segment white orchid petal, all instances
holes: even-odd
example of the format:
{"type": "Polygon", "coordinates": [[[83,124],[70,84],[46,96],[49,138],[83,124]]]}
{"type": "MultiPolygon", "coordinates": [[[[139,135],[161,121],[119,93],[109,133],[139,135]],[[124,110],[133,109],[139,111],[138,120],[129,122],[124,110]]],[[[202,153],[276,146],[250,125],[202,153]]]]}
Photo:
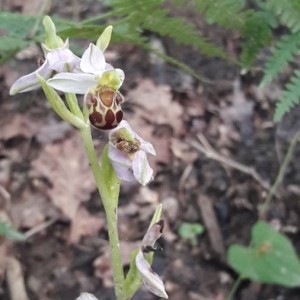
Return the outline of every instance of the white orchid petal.
{"type": "Polygon", "coordinates": [[[94,44],[90,44],[88,48],[85,51],[82,57],[80,65],[81,69],[84,73],[90,73],[95,75],[97,74],[101,74],[105,69],[106,65],[104,55],[102,51],[95,45],[94,44]]]}
{"type": "Polygon", "coordinates": [[[134,154],[134,158],[132,162],[133,175],[140,184],[144,186],[146,185],[152,180],[153,176],[153,171],[148,162],[147,156],[145,152],[140,150],[134,154]]]}
{"type": "Polygon", "coordinates": [[[113,146],[109,145],[108,155],[109,159],[110,159],[115,171],[118,178],[124,181],[136,181],[135,176],[134,178],[133,172],[131,167],[132,163],[130,159],[120,151],[113,146]]]}
{"type": "Polygon", "coordinates": [[[54,70],[50,69],[48,61],[46,60],[42,66],[38,69],[36,71],[24,76],[20,77],[12,86],[10,90],[10,95],[16,95],[14,94],[30,91],[39,88],[40,86],[36,76],[37,73],[46,80],[50,77],[53,71],[54,70]]]}
{"type": "Polygon", "coordinates": [[[114,70],[114,68],[111,64],[107,63],[105,65],[105,71],[112,70],[114,70]]]}
{"type": "Polygon", "coordinates": [[[158,296],[163,298],[168,299],[168,296],[165,290],[164,284],[158,275],[152,270],[150,265],[145,258],[143,252],[140,250],[135,258],[136,266],[141,275],[143,279],[143,281],[147,288],[154,294],[158,296]]]}
{"type": "Polygon", "coordinates": [[[52,51],[47,54],[47,60],[49,61],[49,65],[51,69],[55,70],[57,72],[70,72],[74,70],[75,68],[79,68],[80,62],[80,58],[75,55],[72,51],[68,49],[60,48],[61,49],[56,49],[52,51]]]}
{"type": "Polygon", "coordinates": [[[154,155],[156,155],[156,152],[152,144],[148,142],[147,142],[140,138],[141,146],[140,148],[147,153],[154,155]]]}
{"type": "Polygon", "coordinates": [[[112,130],[111,130],[109,135],[110,137],[115,133],[119,131],[120,129],[125,128],[132,137],[137,139],[140,143],[141,144],[140,148],[147,153],[154,155],[156,155],[156,152],[152,144],[142,139],[131,127],[126,120],[122,120],[118,126],[118,127],[112,130]]]}
{"type": "Polygon", "coordinates": [[[123,83],[125,78],[125,74],[124,71],[118,68],[117,68],[114,70],[118,73],[120,81],[119,85],[118,89],[119,88],[121,87],[123,83]]]}
{"type": "Polygon", "coordinates": [[[95,76],[90,74],[76,73],[59,73],[52,78],[47,81],[50,86],[57,90],[69,93],[84,94],[92,87],[96,85],[96,81],[95,76]]]}
{"type": "Polygon", "coordinates": [[[85,293],[81,293],[79,297],[76,298],[76,300],[98,300],[93,294],[87,293],[83,292],[85,293]]]}

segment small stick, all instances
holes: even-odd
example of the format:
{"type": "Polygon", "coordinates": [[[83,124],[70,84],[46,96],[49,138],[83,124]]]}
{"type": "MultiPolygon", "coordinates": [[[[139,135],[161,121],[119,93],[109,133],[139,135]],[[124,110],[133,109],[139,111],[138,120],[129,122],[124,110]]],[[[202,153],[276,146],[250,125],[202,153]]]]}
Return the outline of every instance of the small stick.
{"type": "Polygon", "coordinates": [[[209,198],[203,194],[200,193],[197,200],[197,203],[201,212],[201,213],[206,230],[207,228],[208,235],[210,242],[213,251],[219,255],[223,258],[225,257],[225,249],[221,232],[213,206],[213,201],[209,198]]]}
{"type": "Polygon", "coordinates": [[[7,261],[7,270],[6,272],[7,282],[9,289],[11,300],[29,300],[26,290],[24,280],[24,278],[21,265],[19,261],[14,257],[9,257],[7,261]]]}
{"type": "Polygon", "coordinates": [[[29,230],[24,234],[26,238],[27,239],[32,236],[49,227],[57,221],[56,219],[52,219],[50,220],[49,220],[40,224],[29,230]]]}
{"type": "Polygon", "coordinates": [[[225,165],[249,175],[257,181],[264,189],[268,191],[270,188],[270,184],[261,177],[256,171],[253,167],[249,167],[242,164],[220,154],[215,150],[213,148],[202,134],[197,135],[197,136],[200,142],[200,143],[196,141],[195,140],[190,142],[189,144],[196,149],[206,155],[206,157],[217,161],[225,165]]]}

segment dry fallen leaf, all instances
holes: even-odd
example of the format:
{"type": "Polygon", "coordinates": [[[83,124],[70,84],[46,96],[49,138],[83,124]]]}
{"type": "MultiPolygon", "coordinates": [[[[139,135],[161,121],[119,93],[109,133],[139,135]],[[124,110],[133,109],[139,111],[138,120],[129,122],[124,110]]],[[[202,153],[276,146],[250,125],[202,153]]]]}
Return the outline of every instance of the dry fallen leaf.
{"type": "Polygon", "coordinates": [[[187,163],[192,163],[198,158],[198,154],[194,149],[193,150],[189,144],[181,139],[176,138],[172,138],[171,143],[171,148],[173,155],[177,158],[182,160],[187,163]]]}
{"type": "Polygon", "coordinates": [[[175,135],[180,135],[184,132],[183,115],[183,110],[181,105],[171,99],[172,97],[170,87],[165,85],[156,85],[150,80],[142,80],[137,87],[129,92],[127,98],[130,99],[134,106],[134,112],[125,114],[130,124],[144,140],[151,142],[156,150],[158,156],[154,157],[150,157],[150,162],[156,162],[165,164],[169,164],[171,162],[172,156],[170,149],[171,143],[171,138],[175,135]]]}
{"type": "Polygon", "coordinates": [[[131,90],[128,94],[128,98],[139,107],[135,110],[135,114],[153,124],[168,125],[172,128],[176,134],[182,133],[183,127],[182,117],[183,113],[182,106],[176,102],[172,100],[171,87],[164,85],[156,85],[150,80],[142,80],[135,89],[131,90]]]}
{"type": "MultiPolygon", "coordinates": [[[[0,139],[7,140],[14,137],[19,136],[23,136],[27,138],[31,138],[36,132],[38,127],[36,123],[31,121],[29,117],[28,116],[23,114],[14,114],[13,117],[9,116],[9,122],[8,120],[5,122],[1,122],[1,124],[0,139]]],[[[4,118],[5,120],[5,115],[4,118]]]]}
{"type": "Polygon", "coordinates": [[[43,144],[52,143],[57,140],[65,138],[68,133],[73,129],[71,125],[68,123],[63,121],[58,123],[56,119],[51,119],[47,121],[49,122],[44,123],[43,126],[39,127],[39,129],[37,133],[37,140],[41,143],[43,144]]]}
{"type": "Polygon", "coordinates": [[[46,178],[51,183],[52,187],[48,189],[48,194],[55,205],[63,212],[65,216],[72,220],[75,216],[80,203],[89,200],[91,192],[95,189],[95,184],[91,174],[79,135],[75,134],[73,136],[58,143],[46,145],[38,158],[32,163],[33,171],[33,176],[46,178]]]}
{"type": "Polygon", "coordinates": [[[104,219],[100,219],[99,217],[92,216],[84,207],[80,207],[77,211],[76,215],[72,221],[70,237],[70,241],[71,243],[75,243],[79,242],[80,238],[83,236],[96,236],[99,230],[103,227],[105,223],[104,219]]]}

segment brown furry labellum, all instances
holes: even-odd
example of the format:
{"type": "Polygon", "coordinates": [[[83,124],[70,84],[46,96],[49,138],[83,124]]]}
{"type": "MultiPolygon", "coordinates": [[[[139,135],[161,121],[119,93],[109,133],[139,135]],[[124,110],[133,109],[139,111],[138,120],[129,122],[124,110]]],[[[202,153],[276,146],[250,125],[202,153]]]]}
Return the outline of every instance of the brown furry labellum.
{"type": "Polygon", "coordinates": [[[122,94],[118,91],[106,86],[100,86],[94,93],[90,92],[86,94],[85,98],[86,104],[89,110],[89,119],[91,123],[95,128],[103,130],[109,130],[117,127],[123,118],[123,113],[121,108],[121,104],[124,100],[122,94]]]}

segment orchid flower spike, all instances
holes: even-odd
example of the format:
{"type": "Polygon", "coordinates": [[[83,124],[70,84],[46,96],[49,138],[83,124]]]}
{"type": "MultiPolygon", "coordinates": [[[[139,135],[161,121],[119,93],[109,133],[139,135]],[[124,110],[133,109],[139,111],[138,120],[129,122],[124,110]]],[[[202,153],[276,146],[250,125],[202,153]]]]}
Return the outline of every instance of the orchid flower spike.
{"type": "Polygon", "coordinates": [[[119,179],[126,181],[137,181],[144,186],[152,180],[153,176],[153,171],[148,162],[147,157],[147,153],[154,155],[157,155],[151,143],[145,141],[136,133],[132,129],[127,122],[123,120],[118,127],[110,131],[109,136],[109,143],[108,156],[119,179]]]}
{"type": "Polygon", "coordinates": [[[54,88],[63,92],[80,94],[93,93],[99,90],[99,87],[103,86],[117,90],[121,87],[125,77],[124,72],[120,69],[114,69],[110,64],[106,63],[103,51],[107,47],[110,37],[112,28],[110,25],[100,37],[96,45],[91,43],[83,54],[80,64],[81,73],[60,73],[56,75],[48,81],[48,84],[54,88]]]}
{"type": "Polygon", "coordinates": [[[79,68],[80,58],[75,55],[69,48],[69,43],[67,39],[64,43],[61,38],[56,35],[55,26],[50,17],[46,16],[43,21],[46,33],[45,43],[42,46],[44,53],[45,58],[44,62],[38,69],[31,73],[27,75],[20,77],[12,86],[10,90],[10,95],[16,95],[14,94],[30,91],[39,88],[40,84],[37,78],[37,74],[46,80],[49,79],[54,72],[58,73],[63,72],[72,72],[79,68]]]}
{"type": "Polygon", "coordinates": [[[158,274],[153,271],[148,261],[145,259],[144,254],[156,250],[155,245],[156,241],[161,237],[163,231],[164,223],[162,219],[149,228],[143,239],[141,247],[135,259],[136,266],[142,277],[145,285],[152,293],[160,297],[168,299],[168,295],[167,294],[163,283],[158,274]]]}

